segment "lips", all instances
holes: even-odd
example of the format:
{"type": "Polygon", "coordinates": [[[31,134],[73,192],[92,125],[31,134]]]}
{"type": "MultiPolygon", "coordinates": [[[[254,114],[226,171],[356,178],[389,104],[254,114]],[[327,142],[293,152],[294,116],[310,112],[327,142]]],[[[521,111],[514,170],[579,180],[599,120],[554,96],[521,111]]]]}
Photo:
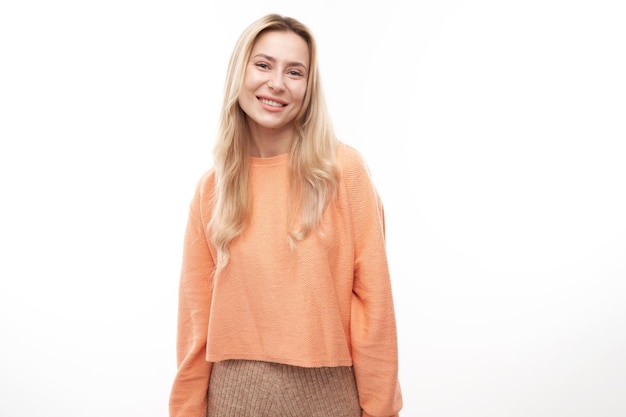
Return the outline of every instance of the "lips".
{"type": "Polygon", "coordinates": [[[261,97],[258,97],[258,98],[261,102],[263,104],[274,107],[278,107],[278,108],[287,106],[287,104],[286,103],[282,103],[277,101],[261,97]]]}

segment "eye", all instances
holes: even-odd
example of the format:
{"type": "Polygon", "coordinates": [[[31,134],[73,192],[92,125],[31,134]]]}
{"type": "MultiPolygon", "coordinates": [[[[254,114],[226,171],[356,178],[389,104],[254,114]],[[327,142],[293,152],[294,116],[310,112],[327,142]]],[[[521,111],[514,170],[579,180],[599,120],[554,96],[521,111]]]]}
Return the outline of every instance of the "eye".
{"type": "Polygon", "coordinates": [[[306,76],[305,72],[301,70],[296,69],[292,69],[287,71],[287,75],[292,78],[305,78],[306,76]]]}
{"type": "Polygon", "coordinates": [[[269,65],[268,64],[263,62],[259,62],[254,65],[262,69],[269,69],[269,65]]]}

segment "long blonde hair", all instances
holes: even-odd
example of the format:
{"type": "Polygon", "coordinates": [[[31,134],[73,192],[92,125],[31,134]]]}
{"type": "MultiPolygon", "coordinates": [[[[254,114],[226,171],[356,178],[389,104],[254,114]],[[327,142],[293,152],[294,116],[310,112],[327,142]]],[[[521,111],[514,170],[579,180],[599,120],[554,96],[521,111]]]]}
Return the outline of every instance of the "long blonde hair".
{"type": "Polygon", "coordinates": [[[338,176],[335,161],[335,147],[338,143],[329,118],[319,76],[316,43],[310,29],[295,19],[275,14],[269,14],[254,22],[245,29],[237,42],[230,59],[225,86],[225,92],[216,143],[213,151],[216,182],[214,208],[211,220],[207,226],[218,252],[217,269],[223,268],[227,264],[229,256],[229,243],[244,231],[247,225],[251,198],[248,184],[249,166],[249,147],[250,133],[246,116],[237,101],[243,84],[245,69],[256,39],[263,33],[270,31],[287,31],[295,33],[305,40],[309,48],[310,60],[306,90],[302,108],[295,120],[295,136],[291,144],[289,166],[292,192],[295,197],[295,205],[291,209],[291,230],[287,238],[293,246],[306,237],[320,222],[324,210],[335,196],[338,176]]]}

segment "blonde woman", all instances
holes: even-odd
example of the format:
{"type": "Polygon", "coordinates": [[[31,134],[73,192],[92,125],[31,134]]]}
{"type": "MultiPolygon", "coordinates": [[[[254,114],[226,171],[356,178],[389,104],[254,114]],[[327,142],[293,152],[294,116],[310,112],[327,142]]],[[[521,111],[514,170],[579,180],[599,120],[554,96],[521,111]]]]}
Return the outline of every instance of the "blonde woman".
{"type": "Polygon", "coordinates": [[[318,70],[316,44],[309,28],[293,18],[272,14],[257,20],[245,29],[236,45],[229,64],[213,167],[201,178],[191,202],[184,244],[179,296],[177,352],[178,368],[170,395],[170,417],[291,416],[331,417],[398,416],[402,403],[399,383],[396,325],[386,253],[383,208],[360,153],[336,139],[326,109],[318,70]]]}

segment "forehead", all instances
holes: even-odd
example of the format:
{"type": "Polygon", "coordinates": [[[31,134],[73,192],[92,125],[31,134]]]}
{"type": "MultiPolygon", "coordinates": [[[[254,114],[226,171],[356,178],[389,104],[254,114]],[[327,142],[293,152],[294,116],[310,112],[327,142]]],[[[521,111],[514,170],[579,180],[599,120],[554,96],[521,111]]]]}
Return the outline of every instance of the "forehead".
{"type": "Polygon", "coordinates": [[[304,64],[308,69],[309,63],[309,48],[305,40],[294,32],[286,31],[269,31],[263,33],[256,39],[251,52],[251,58],[260,53],[271,57],[278,61],[297,62],[304,64]]]}

